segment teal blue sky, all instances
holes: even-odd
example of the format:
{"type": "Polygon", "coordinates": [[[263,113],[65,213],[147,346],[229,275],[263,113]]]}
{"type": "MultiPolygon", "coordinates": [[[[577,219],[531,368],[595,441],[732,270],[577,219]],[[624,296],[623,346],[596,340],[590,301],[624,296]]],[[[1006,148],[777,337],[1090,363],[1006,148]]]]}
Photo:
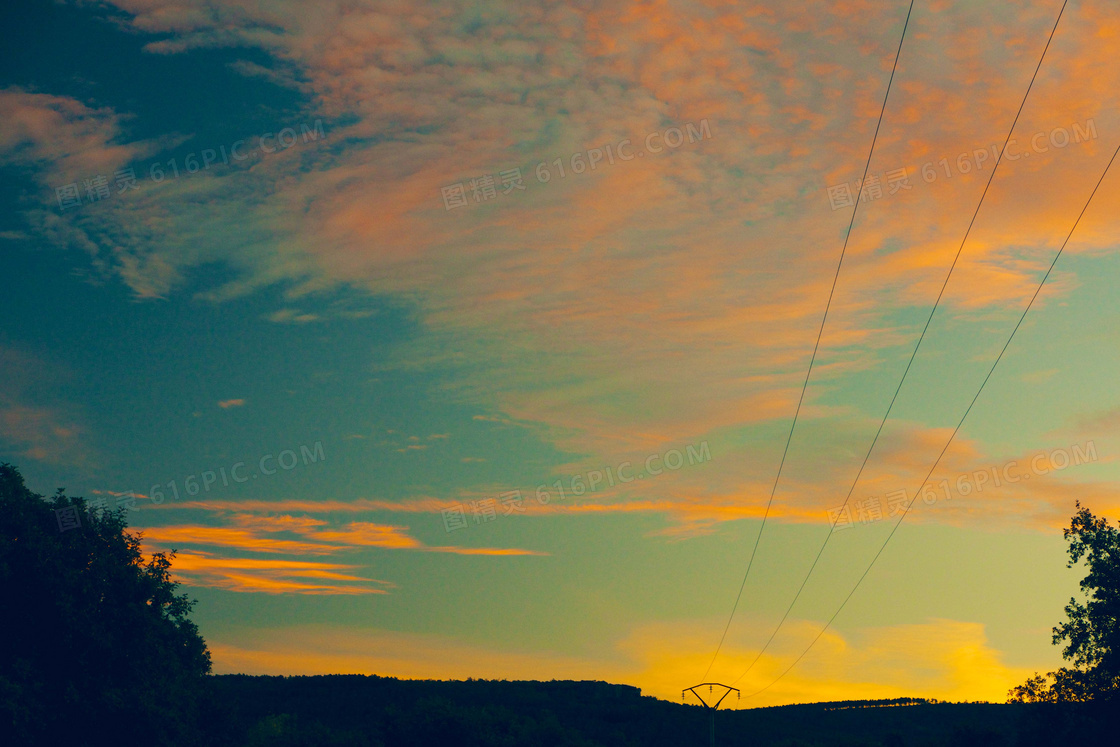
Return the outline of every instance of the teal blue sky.
{"type": "MultiPolygon", "coordinates": [[[[402,676],[612,679],[672,698],[710,662],[758,536],[851,212],[830,205],[829,189],[860,174],[906,8],[817,3],[801,10],[677,1],[658,4],[330,3],[312,8],[278,0],[243,7],[223,0],[117,0],[108,4],[32,2],[0,10],[7,54],[0,66],[0,240],[7,270],[0,295],[0,459],[17,465],[34,491],[68,490],[112,508],[133,497],[129,518],[150,551],[171,550],[219,672],[361,672],[402,676]],[[109,193],[94,201],[85,182],[101,175],[109,193]],[[130,168],[138,187],[120,190],[117,173],[130,168]],[[471,188],[485,174],[495,178],[493,195],[471,188]],[[524,190],[502,183],[518,167],[524,190]],[[69,184],[81,205],[62,201],[69,184]]],[[[829,532],[894,392],[992,167],[974,155],[1005,136],[1057,9],[1025,2],[1010,19],[997,3],[917,4],[871,165],[873,176],[905,168],[910,188],[861,203],[800,417],[740,606],[712,674],[730,681],[755,659],[827,538],[827,550],[780,633],[739,685],[760,690],[795,660],[847,596],[895,525],[887,497],[900,489],[911,499],[988,371],[1120,139],[1110,19],[1079,5],[1065,16],[1014,134],[1029,156],[1003,163],[839,530],[829,532]]],[[[916,504],[836,623],[794,670],[745,706],[847,697],[998,699],[1029,674],[1061,663],[1048,632],[1077,586],[1060,534],[1077,501],[1115,517],[1120,443],[1120,320],[1115,222],[1120,176],[1111,174],[932,480],[938,500],[916,504]]]]}

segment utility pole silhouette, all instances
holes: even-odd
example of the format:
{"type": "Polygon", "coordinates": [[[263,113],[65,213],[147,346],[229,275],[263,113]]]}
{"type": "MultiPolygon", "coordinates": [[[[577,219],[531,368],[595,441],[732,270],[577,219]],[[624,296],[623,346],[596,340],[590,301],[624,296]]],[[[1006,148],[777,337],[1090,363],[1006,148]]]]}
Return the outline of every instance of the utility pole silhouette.
{"type": "Polygon", "coordinates": [[[697,699],[703,704],[708,711],[710,723],[710,746],[714,747],[715,743],[715,722],[714,720],[715,712],[724,699],[733,691],[737,693],[737,700],[740,696],[740,691],[736,688],[719,683],[704,682],[692,687],[682,690],[682,702],[684,701],[687,692],[692,692],[697,699]],[[713,688],[717,686],[726,689],[721,697],[712,704],[708,703],[696,689],[704,686],[708,686],[710,695],[713,695],[713,688]]]}

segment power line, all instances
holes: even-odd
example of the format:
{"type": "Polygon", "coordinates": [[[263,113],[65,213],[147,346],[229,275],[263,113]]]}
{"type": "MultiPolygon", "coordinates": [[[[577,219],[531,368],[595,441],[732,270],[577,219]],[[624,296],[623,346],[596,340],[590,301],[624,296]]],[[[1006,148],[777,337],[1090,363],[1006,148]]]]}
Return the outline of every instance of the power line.
{"type": "MultiPolygon", "coordinates": [[[[819,329],[786,442],[782,454],[778,470],[768,500],[761,525],[752,550],[743,579],[727,623],[711,660],[701,679],[706,679],[720,652],[735,614],[752,567],[788,453],[822,337],[826,322],[837,285],[847,246],[861,200],[857,199],[855,203],[847,230],[819,329]]],[[[875,130],[862,177],[858,184],[863,185],[867,175],[886,107],[914,3],[915,0],[911,0],[875,130]]]]}
{"type": "MultiPolygon", "coordinates": [[[[1104,179],[1120,151],[1118,145],[1072,227],[1001,350],[951,435],[919,487],[926,485],[950,446],[995,370],[1054,268],[1104,179]]],[[[889,534],[861,576],[835,612],[809,645],[782,674],[765,687],[747,696],[749,698],[766,690],[787,674],[807,654],[844,608],[866,577],[881,555],[917,498],[917,494],[909,501],[889,534]]]]}
{"type": "MultiPolygon", "coordinates": [[[[1068,0],[1064,1],[1035,70],[982,193],[936,299],[879,426],[848,491],[840,510],[846,507],[859,481],[882,432],[934,317],[991,185],[1016,126],[1058,26],[1068,0]]],[[[828,533],[801,584],[782,617],[767,641],[746,670],[735,679],[733,685],[749,672],[769,647],[789,616],[824,553],[839,519],[839,515],[832,522],[828,533]]]]}

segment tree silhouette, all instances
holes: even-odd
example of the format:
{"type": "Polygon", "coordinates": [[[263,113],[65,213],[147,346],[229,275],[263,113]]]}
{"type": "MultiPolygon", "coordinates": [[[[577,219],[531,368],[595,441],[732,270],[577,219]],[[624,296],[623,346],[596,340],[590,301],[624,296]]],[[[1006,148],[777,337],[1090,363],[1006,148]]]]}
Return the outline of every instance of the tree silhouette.
{"type": "Polygon", "coordinates": [[[1088,572],[1079,584],[1086,602],[1072,598],[1065,608],[1068,620],[1053,628],[1053,644],[1064,644],[1063,658],[1073,662],[1074,667],[1065,667],[1044,676],[1037,673],[1023,684],[1009,691],[1009,700],[1016,702],[1083,702],[1115,698],[1120,691],[1120,528],[1110,526],[1105,518],[1095,516],[1077,502],[1077,512],[1062,534],[1069,544],[1067,568],[1085,560],[1088,572]]]}
{"type": "Polygon", "coordinates": [[[128,533],[122,512],[88,512],[86,500],[58,493],[48,500],[28,489],[16,467],[0,463],[0,585],[5,599],[0,609],[0,731],[16,738],[8,744],[106,745],[137,741],[154,745],[196,744],[201,742],[198,716],[210,667],[210,654],[195,625],[188,618],[193,602],[175,593],[177,584],[170,579],[171,556],[158,552],[145,561],[138,536],[128,533]]]}

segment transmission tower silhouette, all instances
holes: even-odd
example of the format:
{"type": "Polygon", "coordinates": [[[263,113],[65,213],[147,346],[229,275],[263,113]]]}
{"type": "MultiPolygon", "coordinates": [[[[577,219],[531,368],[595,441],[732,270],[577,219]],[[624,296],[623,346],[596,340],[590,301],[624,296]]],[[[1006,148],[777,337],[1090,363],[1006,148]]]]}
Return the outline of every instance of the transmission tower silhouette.
{"type": "Polygon", "coordinates": [[[715,743],[715,712],[724,699],[733,691],[737,693],[737,700],[740,696],[740,691],[736,688],[721,683],[705,682],[682,690],[682,702],[684,701],[688,692],[692,692],[695,697],[703,704],[709,713],[710,729],[710,746],[714,747],[715,743]],[[697,689],[708,685],[710,695],[714,695],[713,688],[717,686],[726,689],[721,697],[712,704],[707,703],[697,689]]]}

